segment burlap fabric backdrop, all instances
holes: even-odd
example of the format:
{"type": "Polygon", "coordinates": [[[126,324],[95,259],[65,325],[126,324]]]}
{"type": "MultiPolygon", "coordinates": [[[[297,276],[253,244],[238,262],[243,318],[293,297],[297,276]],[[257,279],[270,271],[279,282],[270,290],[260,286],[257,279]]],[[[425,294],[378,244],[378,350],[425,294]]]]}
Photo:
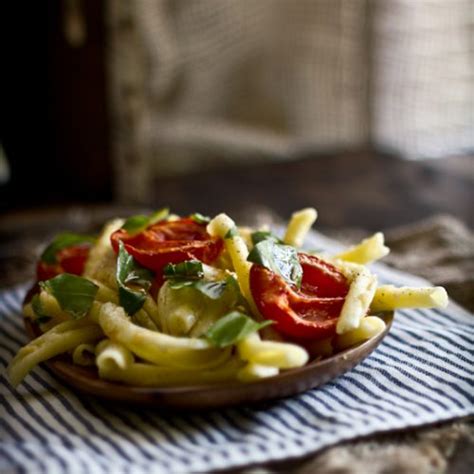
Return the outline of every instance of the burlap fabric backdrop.
{"type": "Polygon", "coordinates": [[[153,176],[180,172],[230,160],[245,162],[260,160],[291,159],[303,151],[315,152],[353,148],[370,143],[395,150],[407,157],[442,156],[474,149],[474,82],[473,65],[474,5],[472,0],[138,0],[109,0],[108,5],[108,56],[117,194],[124,201],[146,201],[153,176]]]}

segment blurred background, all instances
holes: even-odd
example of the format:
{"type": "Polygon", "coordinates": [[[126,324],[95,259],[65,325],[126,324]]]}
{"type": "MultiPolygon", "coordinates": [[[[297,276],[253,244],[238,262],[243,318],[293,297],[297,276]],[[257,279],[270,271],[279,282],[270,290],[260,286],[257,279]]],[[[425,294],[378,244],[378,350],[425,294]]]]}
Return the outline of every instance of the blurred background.
{"type": "MultiPolygon", "coordinates": [[[[155,206],[169,204],[184,213],[199,205],[206,212],[221,210],[224,203],[234,208],[251,203],[271,206],[280,214],[302,205],[322,206],[328,214],[335,200],[355,202],[343,216],[352,225],[358,224],[360,199],[383,203],[388,189],[401,186],[391,181],[390,155],[399,160],[414,160],[424,165],[408,168],[400,181],[410,194],[432,171],[453,174],[472,185],[474,137],[474,0],[215,0],[106,0],[54,0],[23,5],[16,2],[2,6],[4,24],[1,111],[0,192],[2,211],[56,204],[114,202],[155,206]],[[349,181],[357,181],[351,196],[342,197],[349,181]],[[334,193],[319,189],[330,180],[334,193]],[[383,169],[373,162],[384,161],[383,169]]],[[[446,196],[433,199],[441,211],[470,214],[469,197],[457,185],[450,190],[455,205],[448,205],[446,196]]],[[[339,225],[344,223],[332,219],[322,214],[323,223],[339,225]]],[[[389,223],[380,218],[372,224],[379,227],[389,223]]],[[[398,213],[393,223],[405,221],[398,213]]]]}

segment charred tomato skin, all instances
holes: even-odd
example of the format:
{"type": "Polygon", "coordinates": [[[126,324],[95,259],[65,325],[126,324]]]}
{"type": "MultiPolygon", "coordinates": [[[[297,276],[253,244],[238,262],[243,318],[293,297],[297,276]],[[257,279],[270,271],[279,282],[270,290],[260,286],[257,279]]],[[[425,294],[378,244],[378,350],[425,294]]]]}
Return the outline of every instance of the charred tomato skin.
{"type": "Polygon", "coordinates": [[[334,335],[337,321],[349,289],[349,283],[343,274],[332,264],[315,256],[299,253],[298,258],[303,270],[302,284],[300,288],[289,284],[279,275],[260,265],[254,264],[250,272],[250,286],[253,298],[258,309],[264,318],[275,321],[274,328],[285,337],[298,340],[318,340],[334,335]]]}

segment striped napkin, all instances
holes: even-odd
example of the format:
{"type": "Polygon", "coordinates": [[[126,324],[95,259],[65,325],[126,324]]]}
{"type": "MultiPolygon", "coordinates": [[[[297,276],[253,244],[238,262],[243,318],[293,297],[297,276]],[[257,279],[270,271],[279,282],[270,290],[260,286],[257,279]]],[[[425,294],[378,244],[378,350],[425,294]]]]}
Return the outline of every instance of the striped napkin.
{"type": "MultiPolygon", "coordinates": [[[[451,302],[446,310],[407,310],[398,312],[391,331],[380,346],[363,362],[351,371],[322,387],[291,398],[252,407],[243,407],[193,414],[161,412],[154,408],[120,405],[77,394],[57,380],[43,367],[37,368],[16,391],[6,381],[4,367],[26,340],[19,309],[25,290],[24,286],[0,292],[0,363],[3,369],[0,376],[1,416],[0,472],[84,473],[119,472],[147,473],[191,472],[244,466],[305,455],[345,440],[388,430],[407,428],[474,414],[474,316],[451,302]]],[[[426,285],[426,281],[387,268],[380,264],[373,267],[381,283],[400,285],[426,285]]],[[[308,246],[335,251],[337,244],[317,234],[312,234],[308,246]]]]}

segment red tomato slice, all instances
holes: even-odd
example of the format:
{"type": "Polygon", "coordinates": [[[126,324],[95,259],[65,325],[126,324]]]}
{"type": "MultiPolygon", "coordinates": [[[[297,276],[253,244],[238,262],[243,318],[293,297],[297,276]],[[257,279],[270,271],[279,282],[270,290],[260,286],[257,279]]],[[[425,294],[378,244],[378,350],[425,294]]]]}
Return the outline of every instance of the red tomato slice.
{"type": "Polygon", "coordinates": [[[200,224],[189,218],[183,218],[173,221],[163,221],[152,225],[138,234],[130,236],[127,231],[121,229],[112,234],[111,239],[113,248],[117,253],[119,241],[123,242],[126,250],[143,266],[160,274],[164,266],[169,263],[179,263],[187,260],[196,259],[208,264],[214,261],[219,255],[223,246],[222,239],[211,237],[206,231],[206,224],[200,224]]]}
{"type": "Polygon", "coordinates": [[[321,339],[334,335],[337,321],[349,289],[348,279],[331,264],[314,256],[300,253],[298,255],[303,271],[302,285],[300,289],[288,284],[283,278],[262,266],[253,264],[250,274],[250,288],[256,305],[264,318],[275,321],[275,329],[283,335],[297,339],[321,339]]]}
{"type": "Polygon", "coordinates": [[[37,277],[38,281],[43,281],[52,278],[61,273],[71,273],[77,275],[82,275],[87,257],[88,257],[90,246],[86,245],[78,245],[74,246],[68,247],[62,249],[57,252],[56,256],[57,264],[49,264],[40,260],[37,265],[37,277]]]}

